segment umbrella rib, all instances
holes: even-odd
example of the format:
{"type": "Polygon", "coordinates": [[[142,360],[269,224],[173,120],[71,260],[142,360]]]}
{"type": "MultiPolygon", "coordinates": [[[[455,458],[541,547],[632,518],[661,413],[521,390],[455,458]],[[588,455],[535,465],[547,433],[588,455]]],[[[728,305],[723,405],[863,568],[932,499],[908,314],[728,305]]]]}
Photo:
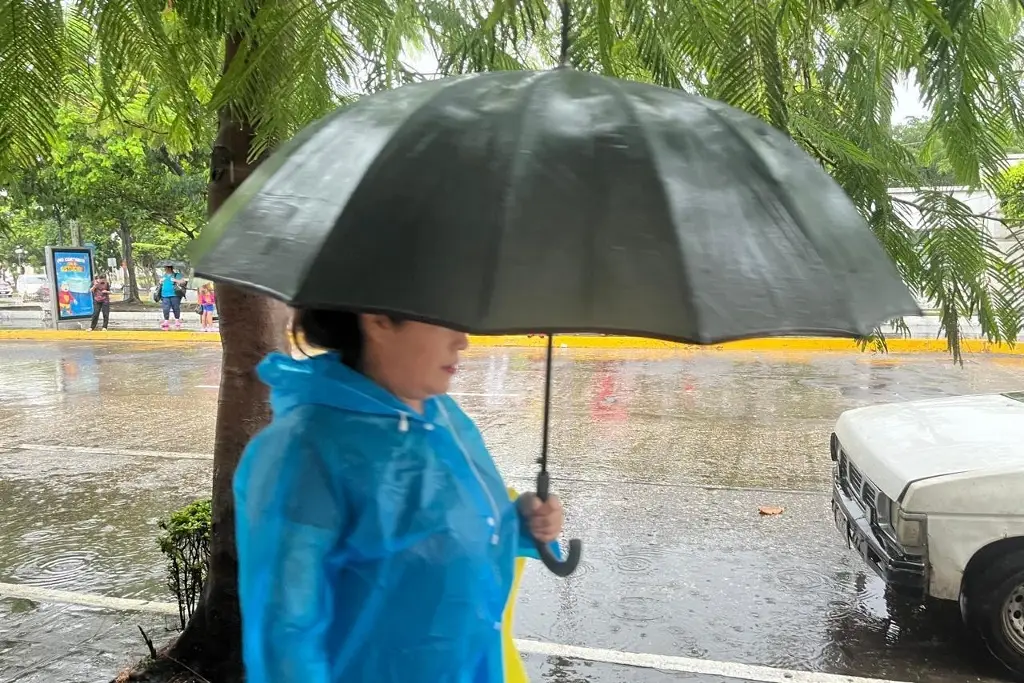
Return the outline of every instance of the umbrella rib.
{"type": "Polygon", "coordinates": [[[494,284],[498,271],[497,265],[504,247],[508,228],[511,223],[510,216],[519,193],[519,180],[529,155],[522,152],[526,148],[521,144],[525,137],[524,133],[527,129],[528,116],[542,78],[548,72],[539,72],[534,74],[525,89],[524,103],[517,118],[516,143],[514,147],[517,151],[512,161],[508,174],[508,181],[502,199],[502,221],[498,239],[492,251],[492,265],[486,270],[489,287],[481,288],[488,298],[485,311],[490,312],[495,290],[494,284]]]}
{"type": "MultiPolygon", "coordinates": [[[[632,128],[638,132],[640,140],[644,147],[655,168],[655,176],[664,207],[675,226],[675,212],[666,187],[659,158],[655,146],[650,139],[646,130],[633,108],[620,79],[610,79],[614,84],[613,90],[616,99],[633,124],[632,128]]],[[[680,293],[695,292],[694,284],[690,276],[688,264],[681,248],[676,250],[680,255],[681,268],[676,271],[684,281],[680,282],[680,293]]],[[[689,306],[693,330],[700,330],[700,315],[695,298],[689,306]]],[[[703,344],[703,335],[698,334],[698,337],[703,344]]],[[[681,241],[675,234],[677,241],[681,241]]]]}
{"type": "MultiPolygon", "coordinates": [[[[752,155],[761,171],[760,177],[769,179],[776,191],[772,195],[777,201],[778,205],[789,219],[789,223],[797,228],[796,232],[805,244],[811,248],[817,257],[820,263],[827,267],[829,262],[824,258],[815,241],[811,239],[802,228],[802,224],[793,213],[789,198],[789,194],[771,171],[770,167],[756,147],[750,143],[744,131],[723,115],[716,107],[714,102],[703,98],[699,98],[701,104],[709,115],[718,121],[726,128],[732,131],[752,155]]],[[[852,296],[841,297],[850,324],[854,324],[857,319],[852,308],[852,296]]],[[[788,133],[772,127],[775,130],[789,137],[788,133]]],[[[847,278],[844,270],[843,274],[844,284],[847,278]]],[[[766,288],[767,292],[772,292],[771,288],[766,288]]],[[[795,145],[790,136],[791,144],[795,145]]]]}

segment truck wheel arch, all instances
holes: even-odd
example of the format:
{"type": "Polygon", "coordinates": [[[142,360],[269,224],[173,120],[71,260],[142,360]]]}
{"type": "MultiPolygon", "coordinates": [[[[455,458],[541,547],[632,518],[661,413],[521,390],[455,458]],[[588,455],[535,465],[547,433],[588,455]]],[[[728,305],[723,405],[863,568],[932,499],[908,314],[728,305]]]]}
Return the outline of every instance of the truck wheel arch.
{"type": "Polygon", "coordinates": [[[980,573],[996,558],[1007,553],[1024,550],[1024,537],[1006,537],[983,547],[972,556],[964,570],[961,582],[961,594],[962,596],[974,576],[980,573]]]}

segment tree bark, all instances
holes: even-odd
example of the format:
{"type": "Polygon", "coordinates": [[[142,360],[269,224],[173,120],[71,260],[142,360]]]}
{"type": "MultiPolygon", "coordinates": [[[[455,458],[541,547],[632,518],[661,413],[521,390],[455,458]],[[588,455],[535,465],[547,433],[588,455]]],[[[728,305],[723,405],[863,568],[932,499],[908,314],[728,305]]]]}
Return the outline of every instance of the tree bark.
{"type": "MultiPolygon", "coordinates": [[[[210,572],[200,604],[183,633],[165,654],[174,661],[186,664],[209,680],[219,683],[242,680],[241,631],[237,582],[237,565],[232,478],[241,453],[249,441],[270,419],[268,392],[255,373],[255,366],[272,350],[286,348],[286,308],[281,304],[234,287],[218,284],[216,288],[222,345],[222,367],[213,463],[212,526],[210,572]]],[[[254,129],[248,122],[236,120],[226,108],[219,112],[219,130],[212,152],[208,204],[209,213],[215,212],[261,160],[249,161],[254,129]]],[[[238,50],[242,37],[234,34],[226,40],[224,72],[228,69],[238,50]]]]}
{"type": "Polygon", "coordinates": [[[133,239],[128,225],[126,221],[122,219],[119,223],[118,232],[122,246],[122,258],[127,275],[128,280],[126,284],[128,288],[128,295],[125,300],[135,302],[140,302],[140,298],[133,252],[133,239]]]}

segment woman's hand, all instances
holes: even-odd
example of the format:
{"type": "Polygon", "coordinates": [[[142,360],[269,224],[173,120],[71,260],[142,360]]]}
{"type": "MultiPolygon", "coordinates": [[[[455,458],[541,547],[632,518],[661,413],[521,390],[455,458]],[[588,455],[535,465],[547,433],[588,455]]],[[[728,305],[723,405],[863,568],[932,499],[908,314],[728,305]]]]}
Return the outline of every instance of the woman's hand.
{"type": "Polygon", "coordinates": [[[528,523],[532,536],[542,543],[548,543],[557,539],[562,532],[564,521],[564,511],[559,498],[555,495],[550,495],[545,503],[534,493],[525,493],[517,499],[518,509],[528,523]]]}

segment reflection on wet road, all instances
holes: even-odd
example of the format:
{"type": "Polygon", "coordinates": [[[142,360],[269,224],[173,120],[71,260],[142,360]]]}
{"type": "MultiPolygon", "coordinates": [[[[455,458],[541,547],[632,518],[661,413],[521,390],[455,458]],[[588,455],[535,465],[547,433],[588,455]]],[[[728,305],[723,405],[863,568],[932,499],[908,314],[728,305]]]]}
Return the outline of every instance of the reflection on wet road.
{"type": "MultiPolygon", "coordinates": [[[[832,527],[828,496],[831,475],[827,446],[832,423],[843,409],[869,403],[1022,388],[1024,359],[984,357],[955,368],[944,356],[795,355],[579,351],[559,351],[555,368],[552,449],[553,477],[569,511],[568,532],[585,540],[585,563],[571,579],[561,581],[534,566],[521,591],[517,636],[565,644],[916,681],[992,680],[987,663],[962,641],[956,605],[914,609],[888,602],[880,583],[844,545],[832,527]],[[760,517],[761,504],[785,508],[779,517],[760,517]]],[[[154,540],[156,518],[209,490],[210,461],[124,453],[120,450],[207,453],[211,450],[220,350],[167,345],[7,343],[0,350],[0,581],[111,595],[166,600],[160,559],[154,540]],[[52,449],[60,446],[99,447],[101,452],[52,449]]],[[[469,353],[453,391],[478,423],[511,485],[529,488],[540,443],[542,350],[480,349],[469,353]]],[[[0,600],[0,648],[0,680],[17,673],[24,680],[76,680],[22,671],[31,651],[46,652],[62,642],[54,633],[72,623],[89,624],[124,653],[138,650],[132,624],[149,618],[0,600]]],[[[575,682],[720,680],[531,655],[526,658],[535,680],[575,682]]],[[[83,645],[79,681],[117,667],[83,645]]]]}

